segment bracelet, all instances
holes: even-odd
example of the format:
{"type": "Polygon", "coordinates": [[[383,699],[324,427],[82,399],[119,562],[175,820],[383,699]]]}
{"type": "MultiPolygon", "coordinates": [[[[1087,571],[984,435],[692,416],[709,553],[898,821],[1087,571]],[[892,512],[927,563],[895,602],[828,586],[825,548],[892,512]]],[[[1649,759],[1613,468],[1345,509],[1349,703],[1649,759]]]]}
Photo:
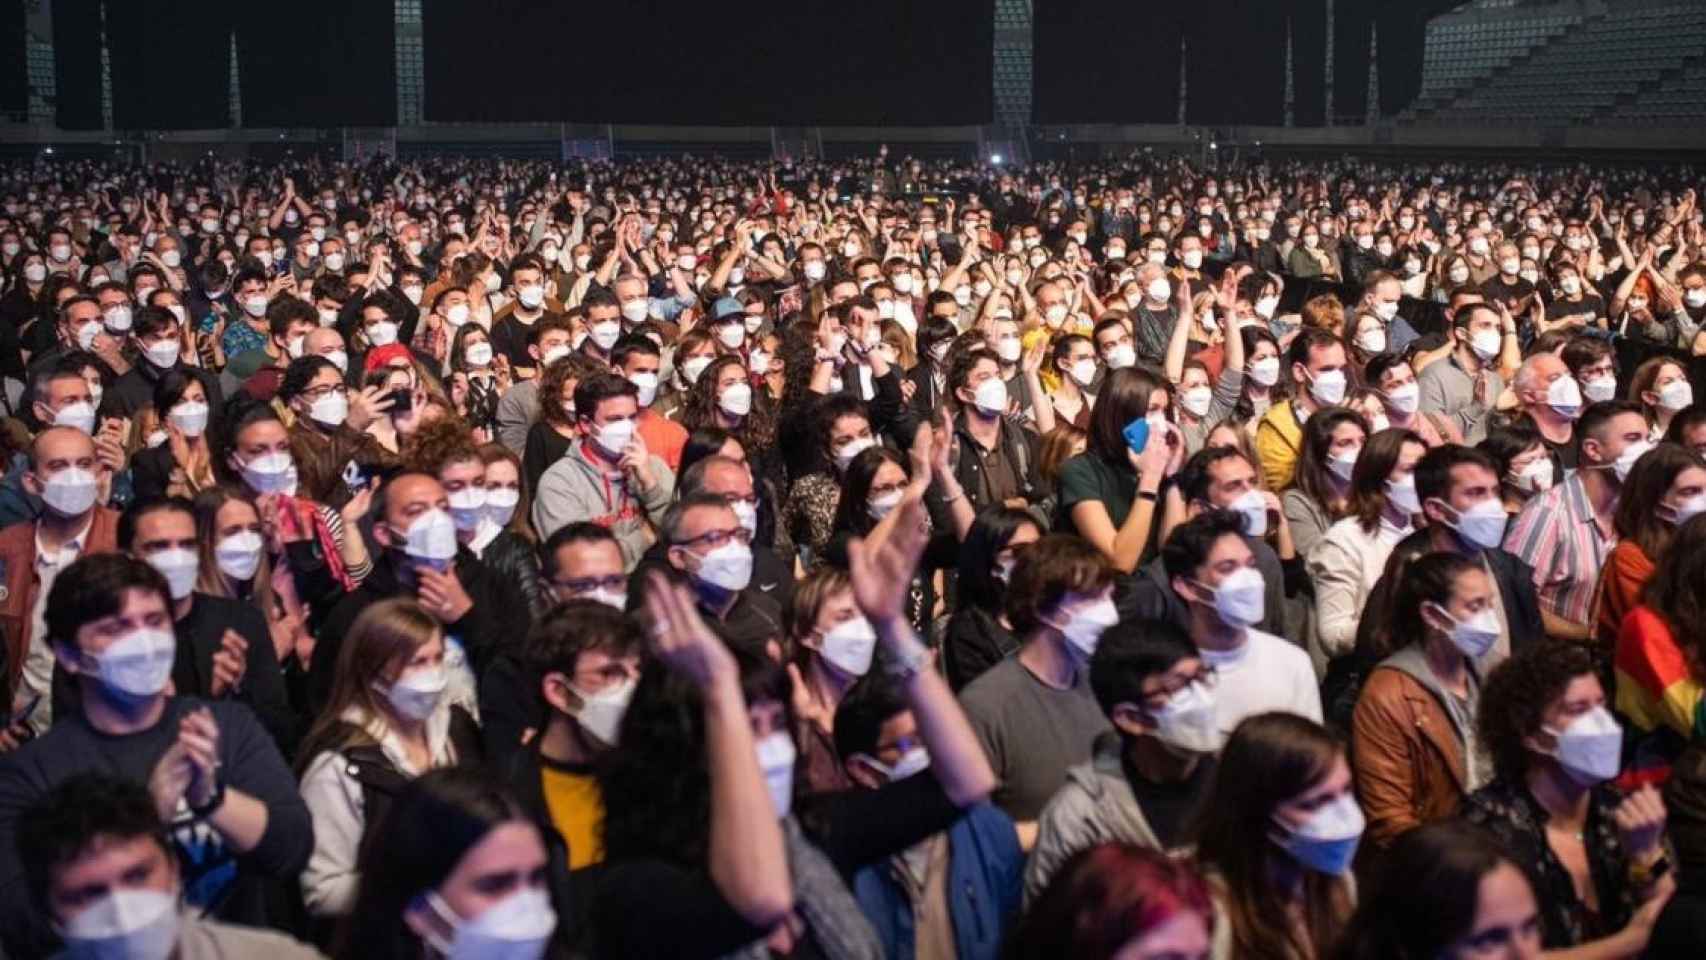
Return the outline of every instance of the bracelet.
{"type": "Polygon", "coordinates": [[[1138,499],[1150,502],[1156,502],[1158,498],[1158,491],[1146,491],[1139,489],[1135,495],[1138,499]]]}
{"type": "Polygon", "coordinates": [[[963,487],[953,494],[944,498],[943,503],[944,505],[953,503],[966,497],[963,487]]]}

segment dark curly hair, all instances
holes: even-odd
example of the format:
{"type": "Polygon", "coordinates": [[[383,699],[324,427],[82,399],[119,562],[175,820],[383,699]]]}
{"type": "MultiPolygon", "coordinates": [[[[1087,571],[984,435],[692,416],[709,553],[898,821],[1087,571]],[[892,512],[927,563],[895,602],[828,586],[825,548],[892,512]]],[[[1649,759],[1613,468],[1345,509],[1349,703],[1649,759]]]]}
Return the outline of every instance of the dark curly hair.
{"type": "MultiPolygon", "coordinates": [[[[607,863],[629,859],[658,858],[690,867],[704,867],[709,843],[711,790],[707,762],[702,696],[691,682],[654,661],[647,662],[619,731],[620,749],[610,753],[597,772],[605,806],[604,838],[607,863]]],[[[737,648],[731,650],[738,664],[745,703],[777,702],[783,707],[786,729],[793,729],[789,680],[782,666],[767,656],[737,648]]]]}
{"type": "Polygon", "coordinates": [[[594,362],[582,354],[573,353],[555,361],[544,368],[537,390],[542,420],[551,425],[573,427],[573,422],[562,404],[563,386],[569,382],[580,383],[592,374],[608,368],[594,362]]]}
{"type": "Polygon", "coordinates": [[[408,469],[435,476],[445,467],[451,464],[467,462],[483,462],[479,447],[473,440],[470,426],[459,417],[446,416],[420,425],[414,433],[406,439],[401,450],[403,466],[408,469]]]}
{"type": "MultiPolygon", "coordinates": [[[[722,370],[731,365],[746,369],[746,360],[734,354],[715,357],[701,373],[687,393],[686,403],[681,416],[681,423],[690,430],[717,425],[717,382],[722,370]]],[[[777,421],[767,390],[754,389],[750,411],[740,425],[731,431],[746,450],[755,452],[769,450],[775,442],[777,421]]]]}
{"type": "Polygon", "coordinates": [[[1492,759],[1496,775],[1507,781],[1519,780],[1524,774],[1530,761],[1530,752],[1523,741],[1540,730],[1546,708],[1564,693],[1571,681],[1581,676],[1595,674],[1595,665],[1591,655],[1579,645],[1553,640],[1545,640],[1519,650],[1490,673],[1483,688],[1477,721],[1477,735],[1483,748],[1492,759]]]}

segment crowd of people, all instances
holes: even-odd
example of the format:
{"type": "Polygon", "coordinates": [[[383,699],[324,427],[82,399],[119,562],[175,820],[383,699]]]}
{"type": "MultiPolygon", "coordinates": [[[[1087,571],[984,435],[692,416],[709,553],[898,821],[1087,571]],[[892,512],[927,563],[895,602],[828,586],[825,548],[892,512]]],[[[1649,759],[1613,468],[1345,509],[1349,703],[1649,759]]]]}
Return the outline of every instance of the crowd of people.
{"type": "Polygon", "coordinates": [[[1689,170],[1249,160],[1214,168],[1149,153],[1021,168],[896,156],[767,164],[684,157],[572,163],[474,159],[127,164],[45,159],[0,167],[0,640],[0,941],[6,957],[685,957],[1372,960],[1376,958],[1697,957],[1706,954],[1706,411],[1694,403],[1692,358],[1706,353],[1706,232],[1689,170]]]}

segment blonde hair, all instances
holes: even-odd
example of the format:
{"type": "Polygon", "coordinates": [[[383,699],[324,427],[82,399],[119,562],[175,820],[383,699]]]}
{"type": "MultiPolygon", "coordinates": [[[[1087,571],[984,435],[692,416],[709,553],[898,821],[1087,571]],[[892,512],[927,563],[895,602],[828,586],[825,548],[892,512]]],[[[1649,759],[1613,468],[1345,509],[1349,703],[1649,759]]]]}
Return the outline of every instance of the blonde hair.
{"type": "Polygon", "coordinates": [[[375,683],[388,682],[418,650],[442,636],[442,624],[413,598],[391,598],[374,603],[361,612],[347,632],[338,654],[334,683],[327,703],[314,722],[298,755],[300,763],[310,762],[318,753],[370,742],[371,738],[342,719],[352,706],[368,717],[383,718],[388,714],[375,683]]]}

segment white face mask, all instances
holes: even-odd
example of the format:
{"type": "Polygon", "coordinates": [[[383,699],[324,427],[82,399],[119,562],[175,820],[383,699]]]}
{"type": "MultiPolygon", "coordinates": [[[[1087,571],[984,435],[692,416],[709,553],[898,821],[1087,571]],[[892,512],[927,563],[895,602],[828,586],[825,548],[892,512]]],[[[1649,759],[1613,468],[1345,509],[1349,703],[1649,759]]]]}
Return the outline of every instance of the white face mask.
{"type": "Polygon", "coordinates": [[[797,752],[792,740],[785,731],[776,731],[756,741],[755,748],[757,760],[778,818],[786,817],[791,811],[794,769],[797,752]]]}
{"type": "Polygon", "coordinates": [[[1550,489],[1553,484],[1554,468],[1550,458],[1544,456],[1532,462],[1516,475],[1516,487],[1531,493],[1540,493],[1550,489]]]}
{"type": "Polygon", "coordinates": [[[1369,329],[1358,334],[1356,343],[1368,354],[1379,354],[1385,351],[1387,343],[1386,332],[1382,329],[1369,329]]]}
{"type": "Polygon", "coordinates": [[[260,563],[264,541],[259,533],[252,531],[242,531],[219,540],[215,549],[216,564],[223,574],[237,580],[248,580],[254,576],[260,563]]]}
{"type": "Polygon", "coordinates": [[[597,429],[595,442],[608,459],[618,459],[630,444],[637,429],[636,421],[624,419],[607,422],[597,429]]]}
{"type": "Polygon", "coordinates": [[[297,485],[298,473],[289,452],[281,450],[264,454],[241,465],[241,472],[246,483],[259,494],[280,493],[293,496],[297,485]]]}
{"type": "Polygon", "coordinates": [[[487,342],[477,342],[468,345],[465,350],[464,359],[469,367],[482,367],[491,363],[494,356],[493,347],[487,342]]]}
{"type": "Polygon", "coordinates": [[[903,500],[903,492],[899,490],[891,490],[868,499],[868,511],[873,519],[880,520],[887,516],[903,500]]]}
{"type": "Polygon", "coordinates": [[[735,540],[731,540],[700,557],[696,575],[697,579],[727,592],[737,592],[745,589],[750,583],[753,565],[753,557],[750,547],[735,540]]]}
{"type": "Polygon", "coordinates": [[[1421,509],[1413,473],[1398,480],[1389,479],[1386,483],[1386,491],[1389,502],[1396,511],[1407,516],[1420,513],[1421,509]]]}
{"type": "Polygon", "coordinates": [[[1005,382],[998,377],[991,376],[980,383],[974,392],[973,404],[979,412],[988,417],[999,416],[1007,411],[1009,403],[1009,397],[1005,382]]]}
{"type": "Polygon", "coordinates": [[[1653,444],[1644,440],[1627,446],[1613,464],[1613,470],[1619,482],[1626,480],[1629,473],[1637,461],[1653,448],[1653,444]]]}
{"type": "Polygon", "coordinates": [[[1502,336],[1498,330],[1482,329],[1475,332],[1471,337],[1470,346],[1477,358],[1484,362],[1490,361],[1499,354],[1502,344],[1502,336]]]}
{"type": "Polygon", "coordinates": [[[134,323],[131,307],[120,305],[107,308],[103,314],[103,321],[107,329],[114,333],[124,333],[129,331],[134,323]]]}
{"type": "Polygon", "coordinates": [[[851,462],[858,454],[875,445],[875,441],[869,437],[858,437],[848,442],[835,451],[835,459],[838,470],[844,473],[851,462]]]}
{"type": "Polygon", "coordinates": [[[593,325],[590,330],[590,336],[601,352],[608,352],[615,344],[621,333],[621,324],[614,320],[608,320],[593,325]]]}
{"type": "Polygon", "coordinates": [[[416,516],[403,533],[402,543],[392,545],[400,548],[409,558],[443,570],[457,554],[456,526],[449,514],[437,508],[433,508],[416,516]]]}
{"type": "Polygon", "coordinates": [[[396,342],[398,331],[398,325],[387,320],[367,325],[366,330],[370,344],[375,347],[381,347],[390,345],[396,342]]]}
{"type": "Polygon", "coordinates": [[[1447,524],[1471,547],[1480,550],[1497,548],[1503,541],[1508,521],[1508,517],[1499,499],[1494,498],[1481,501],[1462,511],[1451,510],[1449,504],[1445,505],[1449,511],[1456,514],[1456,520],[1447,524]]]}
{"type": "Polygon", "coordinates": [[[1213,693],[1202,684],[1193,682],[1180,689],[1170,697],[1162,709],[1153,713],[1156,738],[1175,750],[1192,753],[1215,753],[1221,748],[1222,740],[1216,718],[1216,701],[1213,693]]]}
{"type": "Polygon", "coordinates": [[[1547,390],[1547,403],[1561,418],[1574,419],[1580,415],[1583,403],[1582,391],[1573,376],[1565,375],[1552,381],[1547,390]]]}
{"type": "Polygon", "coordinates": [[[189,596],[193,589],[199,569],[199,557],[195,551],[185,548],[170,548],[149,554],[146,558],[147,562],[157,570],[167,582],[172,599],[179,600],[189,596]]]}
{"type": "Polygon", "coordinates": [[[75,914],[60,930],[67,947],[66,955],[76,957],[109,957],[127,960],[166,960],[177,947],[181,916],[177,894],[147,888],[117,888],[75,914]]]}
{"type": "Polygon", "coordinates": [[[1310,378],[1310,394],[1320,404],[1327,406],[1337,405],[1343,401],[1347,387],[1347,378],[1343,370],[1328,370],[1310,378]]]}
{"type": "Polygon", "coordinates": [[[1301,865],[1312,871],[1333,876],[1343,875],[1349,870],[1367,822],[1353,795],[1347,792],[1330,803],[1315,810],[1304,823],[1294,828],[1277,823],[1273,840],[1301,865]]]}
{"type": "Polygon", "coordinates": [[[596,693],[588,693],[570,683],[569,688],[581,701],[580,707],[570,712],[582,728],[603,744],[614,747],[618,745],[620,724],[631,702],[638,683],[637,677],[629,677],[596,693]]]}
{"type": "Polygon", "coordinates": [[[1615,398],[1617,390],[1617,382],[1615,376],[1605,376],[1587,380],[1581,384],[1581,392],[1589,403],[1601,402],[1615,398]]]}
{"type": "Polygon", "coordinates": [[[1094,654],[1101,636],[1105,631],[1118,623],[1119,615],[1111,597],[1102,597],[1087,605],[1068,612],[1066,623],[1050,624],[1060,631],[1071,648],[1086,661],[1094,654]]]}
{"type": "Polygon", "coordinates": [[[1666,410],[1673,412],[1685,409],[1693,404],[1694,400],[1692,388],[1689,381],[1679,379],[1672,381],[1659,390],[1659,406],[1666,410]]]}
{"type": "Polygon", "coordinates": [[[1250,366],[1250,375],[1252,380],[1260,386],[1271,387],[1277,382],[1280,366],[1278,357],[1266,357],[1252,362],[1250,366]]]}
{"type": "Polygon", "coordinates": [[[1419,384],[1413,381],[1401,385],[1384,394],[1385,401],[1392,410],[1407,415],[1414,414],[1419,407],[1419,384]]]}
{"type": "Polygon", "coordinates": [[[655,399],[658,386],[658,375],[654,372],[639,372],[628,377],[629,381],[634,384],[638,392],[637,402],[642,408],[649,407],[655,399]]]}
{"type": "Polygon", "coordinates": [[[93,656],[96,675],[108,691],[142,700],[160,694],[169,679],[176,653],[176,641],[172,631],[141,628],[115,641],[99,654],[93,656]]]}
{"type": "Polygon", "coordinates": [[[1093,359],[1085,358],[1071,364],[1069,371],[1071,378],[1082,388],[1088,388],[1096,376],[1096,364],[1093,359]]]}
{"type": "Polygon", "coordinates": [[[425,903],[453,933],[447,938],[435,933],[426,937],[435,951],[447,960],[536,960],[543,956],[558,919],[544,890],[534,887],[524,887],[498,901],[472,920],[462,920],[435,890],[427,893],[425,903]]]}
{"type": "Polygon", "coordinates": [[[1615,777],[1619,770],[1623,735],[1620,727],[1610,712],[1601,705],[1576,717],[1561,731],[1549,731],[1557,740],[1553,755],[1568,774],[1583,785],[1594,785],[1615,777]]]}
{"type": "Polygon", "coordinates": [[[837,624],[823,634],[821,654],[828,663],[843,674],[850,677],[862,677],[868,672],[873,658],[877,639],[876,632],[867,619],[861,616],[837,624]]]}
{"type": "Polygon", "coordinates": [[[1156,302],[1166,302],[1171,295],[1171,284],[1165,277],[1157,277],[1149,283],[1146,289],[1146,294],[1149,299],[1156,302]]]}
{"type": "Polygon", "coordinates": [[[1458,620],[1442,607],[1436,604],[1436,610],[1453,624],[1448,636],[1463,655],[1471,659],[1479,659],[1492,649],[1502,632],[1499,617],[1491,607],[1484,608],[1465,620],[1458,620]]]}
{"type": "Polygon", "coordinates": [[[437,708],[449,683],[448,671],[442,666],[406,670],[396,681],[388,686],[376,685],[399,715],[414,721],[425,721],[437,708]]]}
{"type": "Polygon", "coordinates": [[[458,531],[465,532],[475,530],[486,515],[487,493],[483,487],[468,486],[447,495],[452,520],[458,531]]]}
{"type": "Polygon", "coordinates": [[[322,395],[311,403],[308,416],[317,423],[328,428],[335,428],[344,424],[348,413],[348,398],[346,393],[335,391],[322,395]]]}
{"type": "Polygon", "coordinates": [[[1111,370],[1125,369],[1135,365],[1136,361],[1135,348],[1129,344],[1121,343],[1110,349],[1104,358],[1106,366],[1111,370]]]}
{"type": "Polygon", "coordinates": [[[1212,595],[1212,600],[1217,616],[1225,625],[1237,628],[1248,627],[1261,621],[1265,614],[1265,581],[1261,573],[1254,568],[1244,566],[1223,579],[1217,588],[1210,589],[1204,586],[1212,595]]]}
{"type": "Polygon", "coordinates": [[[1212,403],[1213,395],[1212,388],[1205,386],[1201,386],[1182,391],[1180,395],[1180,405],[1191,415],[1200,418],[1207,414],[1212,403]]]}
{"type": "Polygon", "coordinates": [[[46,506],[58,515],[65,517],[81,516],[94,506],[98,495],[97,478],[93,472],[72,465],[42,479],[42,499],[46,506]]]}
{"type": "Polygon", "coordinates": [[[751,386],[743,382],[733,384],[723,390],[719,398],[719,407],[725,413],[734,417],[745,417],[751,412],[753,397],[751,386]]]}
{"type": "Polygon", "coordinates": [[[1259,490],[1249,489],[1226,507],[1241,514],[1244,521],[1244,535],[1257,538],[1264,536],[1267,531],[1268,519],[1268,509],[1266,501],[1259,490]]]}

